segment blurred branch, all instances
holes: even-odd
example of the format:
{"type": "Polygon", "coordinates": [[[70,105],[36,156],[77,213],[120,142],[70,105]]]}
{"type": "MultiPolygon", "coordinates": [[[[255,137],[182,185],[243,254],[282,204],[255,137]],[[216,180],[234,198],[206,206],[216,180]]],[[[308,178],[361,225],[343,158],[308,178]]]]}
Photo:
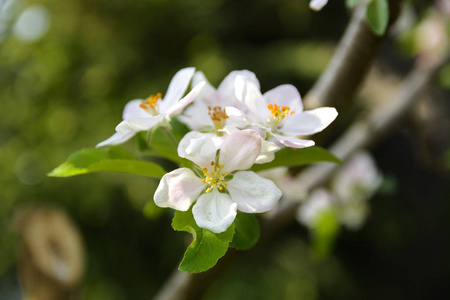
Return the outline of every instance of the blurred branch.
{"type": "MultiPolygon", "coordinates": [[[[330,151],[344,161],[354,153],[361,149],[369,147],[377,141],[397,124],[402,118],[406,116],[413,107],[415,102],[419,100],[421,95],[427,86],[433,75],[450,59],[447,57],[433,68],[426,70],[414,70],[407,76],[394,99],[385,102],[376,109],[371,114],[362,117],[354,122],[344,134],[339,138],[337,142],[330,147],[330,151]]],[[[309,167],[298,176],[298,182],[302,187],[306,193],[319,186],[327,182],[330,176],[338,166],[331,164],[320,164],[309,167]]],[[[298,203],[291,202],[284,206],[279,211],[263,221],[262,226],[262,231],[264,234],[264,238],[268,238],[287,224],[293,221],[298,203]]]]}
{"type": "MultiPolygon", "coordinates": [[[[332,59],[325,70],[305,97],[304,102],[305,109],[311,109],[324,106],[332,106],[337,107],[338,111],[350,103],[352,97],[363,80],[367,71],[372,63],[374,57],[385,36],[378,36],[373,33],[368,24],[366,18],[366,5],[363,3],[356,7],[355,11],[342,39],[339,44],[332,59]]],[[[398,0],[390,0],[390,18],[388,28],[394,23],[398,16],[400,10],[398,0]]]]}

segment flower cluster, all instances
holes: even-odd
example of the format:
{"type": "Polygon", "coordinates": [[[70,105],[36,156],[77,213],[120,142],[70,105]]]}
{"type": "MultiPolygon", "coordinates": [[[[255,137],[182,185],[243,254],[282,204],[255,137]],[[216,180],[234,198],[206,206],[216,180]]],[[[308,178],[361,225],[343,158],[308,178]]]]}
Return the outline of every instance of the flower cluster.
{"type": "Polygon", "coordinates": [[[300,94],[293,85],[282,85],[262,94],[258,80],[252,72],[244,70],[231,72],[216,90],[207,80],[202,72],[197,72],[191,67],[179,71],[172,80],[165,97],[160,92],[145,99],[133,100],[126,105],[123,114],[123,120],[116,128],[116,133],[108,139],[96,146],[116,145],[125,142],[140,131],[154,130],[157,126],[170,128],[170,120],[176,117],[191,130],[179,141],[177,151],[179,156],[192,162],[189,168],[185,167],[174,170],[163,176],[154,196],[156,205],[186,212],[192,207],[193,216],[198,226],[216,233],[224,232],[234,221],[238,210],[247,213],[262,213],[274,208],[281,196],[281,191],[271,180],[264,178],[250,170],[253,165],[273,161],[275,152],[284,147],[302,148],[314,145],[314,141],[304,138],[325,129],[336,117],[338,112],[333,108],[323,108],[307,111],[303,110],[300,94]],[[193,89],[183,97],[192,79],[193,89]]]}

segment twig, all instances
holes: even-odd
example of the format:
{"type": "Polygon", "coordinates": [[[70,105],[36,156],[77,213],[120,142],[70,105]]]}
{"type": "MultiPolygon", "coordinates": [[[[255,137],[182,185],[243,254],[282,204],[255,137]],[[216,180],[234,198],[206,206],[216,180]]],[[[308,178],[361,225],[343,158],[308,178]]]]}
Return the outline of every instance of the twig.
{"type": "MultiPolygon", "coordinates": [[[[331,106],[335,107],[340,111],[349,104],[352,99],[354,94],[363,80],[376,54],[379,47],[382,43],[384,36],[377,36],[373,34],[367,23],[366,16],[366,5],[360,4],[356,9],[342,39],[339,44],[332,59],[323,73],[305,97],[304,102],[305,108],[310,109],[325,106],[331,106]]],[[[390,25],[394,23],[398,16],[399,12],[399,0],[390,1],[390,25]]]]}
{"type": "MultiPolygon", "coordinates": [[[[329,150],[344,161],[355,152],[359,150],[370,146],[399,122],[408,113],[420,96],[434,74],[449,58],[445,58],[439,65],[432,69],[425,71],[414,70],[410,74],[404,81],[396,97],[382,105],[368,116],[363,117],[354,123],[346,132],[329,150]]],[[[298,183],[306,193],[319,186],[325,183],[338,166],[331,164],[318,164],[310,167],[302,172],[298,177],[298,183]]],[[[297,203],[293,202],[287,204],[277,212],[262,222],[262,230],[266,239],[272,235],[294,219],[297,203]]]]}

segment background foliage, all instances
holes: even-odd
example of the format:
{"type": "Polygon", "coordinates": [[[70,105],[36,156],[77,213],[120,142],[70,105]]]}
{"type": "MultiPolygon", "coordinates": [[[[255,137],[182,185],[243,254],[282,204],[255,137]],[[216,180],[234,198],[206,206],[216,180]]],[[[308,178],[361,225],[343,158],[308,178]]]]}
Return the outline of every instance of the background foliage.
{"type": "MultiPolygon", "coordinates": [[[[10,226],[14,210],[31,203],[55,204],[67,210],[82,232],[88,255],[88,268],[82,291],[85,299],[148,299],[159,289],[165,279],[178,264],[185,249],[185,236],[170,227],[171,213],[153,206],[152,197],[158,180],[132,175],[95,173],[66,179],[48,178],[46,174],[76,150],[93,146],[111,135],[127,101],[165,90],[173,74],[182,67],[193,66],[203,71],[215,86],[233,69],[248,69],[256,73],[264,91],[283,83],[295,84],[303,95],[326,66],[348,21],[349,14],[342,1],[331,1],[319,14],[309,10],[307,0],[183,0],[110,1],[102,0],[31,0],[14,2],[9,17],[1,16],[8,29],[3,32],[0,46],[0,298],[13,299],[17,296],[16,257],[17,239],[10,226]],[[33,41],[22,40],[13,32],[13,18],[29,5],[40,5],[48,11],[49,29],[43,36],[33,41]]],[[[422,299],[445,292],[450,275],[449,192],[449,145],[442,135],[419,137],[411,120],[393,133],[373,150],[378,165],[387,178],[380,193],[372,199],[372,213],[368,224],[359,232],[341,232],[334,254],[325,261],[315,260],[308,249],[306,229],[294,224],[267,247],[260,247],[233,266],[210,291],[205,299],[344,299],[422,299]]],[[[383,71],[401,76],[413,65],[407,42],[401,48],[392,40],[383,47],[378,63],[383,71]]],[[[449,105],[439,101],[449,94],[435,85],[432,94],[448,116],[449,105]]],[[[331,132],[335,137],[347,125],[348,119],[338,119],[331,132]]],[[[426,9],[424,2],[413,2],[414,8],[420,18],[426,9]]],[[[363,101],[351,108],[356,112],[363,109],[363,101]]],[[[131,142],[124,147],[135,153],[135,144],[131,142]]]]}

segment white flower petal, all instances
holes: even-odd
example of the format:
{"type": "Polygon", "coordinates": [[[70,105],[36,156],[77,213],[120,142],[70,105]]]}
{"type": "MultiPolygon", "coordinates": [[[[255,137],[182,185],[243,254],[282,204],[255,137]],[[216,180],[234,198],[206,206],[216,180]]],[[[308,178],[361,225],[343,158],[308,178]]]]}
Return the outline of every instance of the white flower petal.
{"type": "Polygon", "coordinates": [[[162,107],[160,112],[165,113],[165,117],[170,120],[170,118],[174,115],[181,113],[183,109],[187,107],[188,105],[192,103],[204,86],[206,82],[202,82],[198,84],[186,95],[186,96],[179,101],[175,103],[170,107],[163,108],[162,107]]]}
{"type": "Polygon", "coordinates": [[[224,165],[223,171],[231,172],[237,170],[245,170],[250,168],[255,162],[261,151],[261,137],[256,131],[250,130],[242,130],[225,137],[220,150],[219,159],[219,163],[224,165]]]}
{"type": "Polygon", "coordinates": [[[218,192],[217,189],[213,189],[211,193],[202,194],[197,201],[192,210],[194,218],[198,226],[202,228],[207,229],[215,233],[220,233],[226,231],[233,222],[237,213],[237,204],[232,202],[228,194],[218,192]]]}
{"type": "Polygon", "coordinates": [[[162,122],[163,118],[159,115],[157,116],[149,116],[145,118],[133,118],[122,121],[119,125],[116,126],[116,131],[119,133],[125,134],[131,131],[132,132],[146,131],[162,122]]]}
{"type": "Polygon", "coordinates": [[[275,207],[282,194],[279,188],[270,180],[262,177],[251,171],[238,171],[234,176],[232,180],[228,181],[228,185],[227,189],[233,202],[236,202],[240,211],[248,213],[260,213],[265,212],[275,207]]]}
{"type": "Polygon", "coordinates": [[[280,147],[275,144],[276,143],[265,141],[262,137],[261,140],[261,151],[255,162],[255,163],[260,164],[271,162],[275,157],[275,152],[281,149],[280,148],[280,147]]]}
{"type": "Polygon", "coordinates": [[[184,123],[192,130],[199,131],[205,129],[210,129],[210,131],[215,127],[208,113],[209,111],[206,105],[201,101],[194,101],[192,105],[185,110],[182,115],[178,116],[179,120],[184,123]]]}
{"type": "Polygon", "coordinates": [[[199,98],[206,98],[211,97],[214,93],[215,95],[216,90],[209,82],[205,76],[203,72],[199,71],[195,72],[195,73],[191,83],[192,86],[195,86],[202,82],[206,82],[204,87],[199,95],[199,98]]]}
{"type": "Polygon", "coordinates": [[[294,111],[294,112],[298,113],[303,111],[303,106],[302,102],[301,97],[296,87],[292,85],[286,84],[285,85],[281,85],[267,92],[263,95],[267,104],[276,104],[279,106],[285,106],[290,107],[290,111],[294,111]]]}
{"type": "Polygon", "coordinates": [[[210,169],[211,167],[210,163],[215,160],[217,150],[219,141],[214,142],[212,138],[213,134],[209,134],[192,131],[188,133],[183,137],[178,146],[177,152],[180,157],[189,159],[202,168],[206,168],[210,169]]]}
{"type": "Polygon", "coordinates": [[[311,0],[309,4],[310,9],[317,11],[320,11],[328,2],[328,0],[311,0]]]}
{"type": "Polygon", "coordinates": [[[234,99],[236,98],[235,85],[235,81],[238,76],[245,80],[246,81],[252,82],[257,88],[258,90],[260,87],[259,82],[254,73],[250,71],[246,70],[242,70],[238,71],[233,71],[228,74],[218,87],[217,92],[225,99],[227,98],[234,99]]]}
{"type": "Polygon", "coordinates": [[[234,107],[227,106],[225,109],[226,114],[229,116],[229,119],[240,126],[236,126],[238,127],[242,127],[246,125],[247,124],[252,124],[252,122],[246,114],[241,110],[234,107]]]}
{"type": "Polygon", "coordinates": [[[140,104],[145,100],[140,99],[136,99],[131,101],[126,104],[123,113],[123,118],[124,120],[132,118],[145,118],[151,116],[151,115],[142,108],[141,109],[140,104]]]}
{"type": "Polygon", "coordinates": [[[315,145],[315,142],[311,140],[306,140],[295,137],[289,137],[278,134],[273,134],[273,135],[279,142],[285,146],[293,148],[301,148],[313,146],[315,145]]]}
{"type": "Polygon", "coordinates": [[[312,110],[306,111],[299,113],[295,113],[287,118],[282,126],[279,130],[281,132],[285,135],[295,136],[304,135],[310,135],[321,131],[329,125],[333,121],[334,121],[338,114],[335,108],[327,107],[323,107],[312,110]]]}
{"type": "Polygon", "coordinates": [[[195,72],[195,68],[191,67],[182,69],[175,74],[170,83],[166,94],[161,104],[161,110],[164,105],[165,110],[169,108],[174,104],[180,99],[181,99],[187,88],[191,79],[195,72]]]}
{"type": "Polygon", "coordinates": [[[111,146],[121,144],[127,141],[134,136],[136,132],[130,131],[126,132],[120,133],[116,133],[106,140],[96,145],[96,147],[109,146],[111,146]]]}
{"type": "Polygon", "coordinates": [[[246,106],[250,112],[253,117],[254,121],[257,121],[258,123],[265,124],[269,115],[269,110],[266,102],[258,87],[251,82],[246,82],[246,89],[245,93],[244,102],[246,106]]]}
{"type": "Polygon", "coordinates": [[[206,186],[199,177],[196,176],[190,169],[184,168],[179,168],[163,176],[155,192],[154,197],[155,204],[160,207],[168,207],[182,211],[187,211],[192,204],[199,196],[202,191],[206,186]]]}

